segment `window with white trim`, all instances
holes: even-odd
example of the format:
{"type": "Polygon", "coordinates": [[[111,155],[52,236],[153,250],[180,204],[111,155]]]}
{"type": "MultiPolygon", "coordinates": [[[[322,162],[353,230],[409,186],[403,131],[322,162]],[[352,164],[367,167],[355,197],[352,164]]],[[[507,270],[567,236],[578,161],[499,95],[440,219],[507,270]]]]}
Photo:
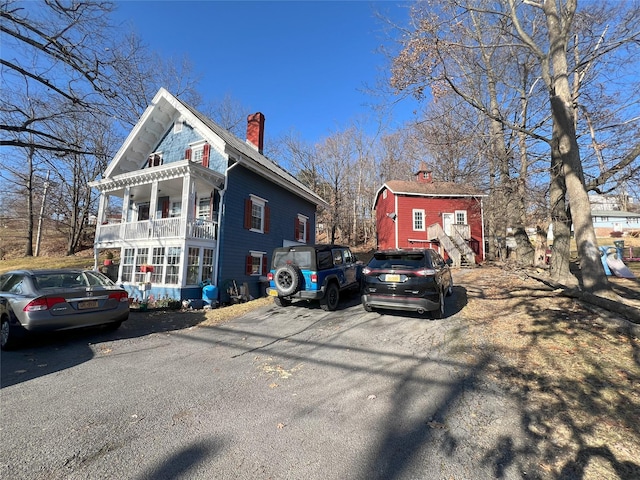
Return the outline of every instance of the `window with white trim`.
{"type": "Polygon", "coordinates": [[[425,231],[425,211],[422,209],[413,209],[413,231],[425,231]]]}
{"type": "Polygon", "coordinates": [[[252,275],[256,276],[265,274],[266,270],[266,252],[258,251],[250,251],[247,260],[247,266],[246,271],[247,275],[252,275]]]}
{"type": "Polygon", "coordinates": [[[455,223],[461,225],[466,225],[467,223],[467,211],[465,210],[456,210],[455,213],[455,223]]]}
{"type": "Polygon", "coordinates": [[[174,124],[173,130],[173,134],[182,132],[183,126],[183,122],[181,121],[176,121],[174,124]]]}
{"type": "Polygon", "coordinates": [[[181,260],[181,247],[168,247],[167,262],[167,267],[166,284],[179,284],[179,271],[181,260]]]}
{"type": "Polygon", "coordinates": [[[190,285],[198,284],[199,280],[200,260],[200,249],[196,247],[189,247],[188,250],[187,278],[186,283],[190,285]]]}
{"type": "Polygon", "coordinates": [[[200,219],[210,220],[211,216],[211,201],[210,197],[201,197],[198,202],[197,217],[200,219]]]}
{"type": "Polygon", "coordinates": [[[124,254],[122,258],[122,281],[127,282],[131,282],[134,268],[135,249],[131,248],[127,248],[124,250],[124,254]]]}
{"type": "Polygon", "coordinates": [[[308,237],[308,217],[300,214],[298,214],[296,224],[296,229],[295,233],[297,241],[302,242],[306,242],[308,237]]]}
{"type": "Polygon", "coordinates": [[[153,152],[148,158],[148,167],[152,167],[162,165],[163,163],[163,153],[161,152],[153,152]]]}
{"type": "Polygon", "coordinates": [[[138,248],[136,253],[135,278],[135,282],[142,282],[146,281],[146,273],[141,271],[141,266],[147,264],[148,264],[149,248],[138,248]]]}
{"type": "Polygon", "coordinates": [[[171,202],[170,215],[170,217],[180,217],[181,215],[181,201],[171,202]]]}
{"type": "Polygon", "coordinates": [[[269,233],[269,208],[265,199],[252,195],[251,195],[245,202],[245,210],[244,227],[254,232],[261,233],[269,233]]]}
{"type": "Polygon", "coordinates": [[[213,277],[214,250],[205,248],[203,251],[202,272],[201,277],[201,281],[207,280],[212,281],[213,277]]]}
{"type": "Polygon", "coordinates": [[[151,264],[153,267],[153,271],[151,274],[151,283],[164,283],[164,274],[165,252],[165,247],[154,247],[152,250],[152,259],[151,264]]]}

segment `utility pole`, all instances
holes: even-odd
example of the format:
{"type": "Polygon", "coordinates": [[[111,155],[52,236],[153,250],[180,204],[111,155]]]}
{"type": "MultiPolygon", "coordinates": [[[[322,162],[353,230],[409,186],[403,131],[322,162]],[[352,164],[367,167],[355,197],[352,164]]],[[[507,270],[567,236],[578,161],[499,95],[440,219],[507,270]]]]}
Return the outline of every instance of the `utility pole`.
{"type": "Polygon", "coordinates": [[[40,245],[41,239],[42,226],[47,194],[49,183],[50,171],[48,169],[46,179],[44,185],[43,196],[39,215],[38,224],[35,254],[36,257],[39,256],[40,245]]]}

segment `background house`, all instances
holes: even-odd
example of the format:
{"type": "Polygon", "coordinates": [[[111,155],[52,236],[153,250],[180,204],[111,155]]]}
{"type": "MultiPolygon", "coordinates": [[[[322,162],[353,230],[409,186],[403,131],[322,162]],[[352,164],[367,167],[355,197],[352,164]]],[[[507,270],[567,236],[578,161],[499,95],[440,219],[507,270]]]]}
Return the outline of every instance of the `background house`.
{"type": "Polygon", "coordinates": [[[633,198],[624,193],[620,195],[603,195],[590,193],[589,198],[594,229],[598,237],[621,236],[633,232],[640,232],[640,213],[631,210],[637,210],[637,206],[634,202],[633,198]]]}
{"type": "Polygon", "coordinates": [[[203,282],[216,286],[222,302],[228,300],[228,289],[246,287],[245,295],[264,296],[264,281],[273,248],[289,244],[315,242],[316,208],[326,202],[263,154],[265,119],[261,112],[248,116],[246,141],[241,140],[161,88],[109,165],[102,178],[91,185],[101,191],[94,248],[96,264],[102,249],[121,250],[117,281],[125,286],[131,296],[141,298],[152,295],[156,298],[199,299],[203,282]]]}
{"type": "Polygon", "coordinates": [[[391,180],[382,185],[376,193],[374,204],[377,227],[377,246],[381,249],[415,247],[431,247],[439,250],[442,255],[452,258],[454,265],[473,264],[483,261],[485,257],[482,199],[485,195],[474,187],[447,182],[433,182],[432,173],[422,163],[414,181],[391,180]]]}

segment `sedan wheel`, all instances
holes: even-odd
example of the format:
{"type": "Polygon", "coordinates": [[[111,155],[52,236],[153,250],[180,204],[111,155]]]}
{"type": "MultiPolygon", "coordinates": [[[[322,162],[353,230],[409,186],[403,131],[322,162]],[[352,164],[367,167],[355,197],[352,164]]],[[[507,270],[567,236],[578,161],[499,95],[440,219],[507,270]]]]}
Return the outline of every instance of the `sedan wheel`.
{"type": "Polygon", "coordinates": [[[0,328],[0,349],[4,350],[12,348],[15,343],[14,337],[13,330],[7,319],[3,319],[0,328]]]}

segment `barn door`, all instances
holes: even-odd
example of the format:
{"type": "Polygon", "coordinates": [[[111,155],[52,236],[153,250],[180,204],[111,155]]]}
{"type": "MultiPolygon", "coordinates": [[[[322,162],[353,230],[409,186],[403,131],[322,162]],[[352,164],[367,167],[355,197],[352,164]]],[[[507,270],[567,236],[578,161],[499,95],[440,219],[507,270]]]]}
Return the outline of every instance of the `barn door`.
{"type": "Polygon", "coordinates": [[[454,222],[454,213],[443,213],[442,215],[443,225],[443,229],[447,235],[451,236],[451,226],[454,222]]]}

